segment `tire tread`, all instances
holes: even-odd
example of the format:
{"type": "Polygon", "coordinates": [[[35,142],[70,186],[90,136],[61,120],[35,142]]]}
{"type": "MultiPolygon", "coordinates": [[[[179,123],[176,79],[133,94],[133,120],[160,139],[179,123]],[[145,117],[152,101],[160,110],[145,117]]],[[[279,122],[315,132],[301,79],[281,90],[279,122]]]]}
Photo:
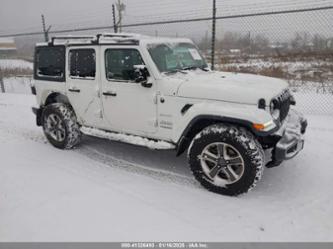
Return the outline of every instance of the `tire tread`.
{"type": "Polygon", "coordinates": [[[80,143],[82,136],[78,122],[74,111],[70,105],[62,103],[55,103],[47,106],[45,108],[43,113],[48,112],[54,112],[61,115],[61,117],[66,127],[66,137],[64,142],[60,145],[53,143],[49,140],[54,146],[63,149],[71,149],[78,145],[80,143]]]}
{"type": "Polygon", "coordinates": [[[251,132],[244,128],[233,125],[219,124],[215,124],[205,128],[195,136],[188,150],[188,161],[194,176],[204,187],[213,192],[228,195],[235,196],[246,193],[254,188],[259,180],[262,178],[264,167],[264,152],[260,144],[251,132]],[[217,137],[223,140],[231,141],[240,145],[244,150],[246,155],[242,155],[248,159],[247,167],[253,167],[255,173],[252,172],[251,176],[244,180],[242,184],[239,188],[231,188],[233,184],[222,187],[216,186],[204,179],[202,169],[199,170],[197,165],[198,163],[197,159],[198,153],[196,151],[195,147],[210,143],[211,139],[216,139],[217,137]]]}

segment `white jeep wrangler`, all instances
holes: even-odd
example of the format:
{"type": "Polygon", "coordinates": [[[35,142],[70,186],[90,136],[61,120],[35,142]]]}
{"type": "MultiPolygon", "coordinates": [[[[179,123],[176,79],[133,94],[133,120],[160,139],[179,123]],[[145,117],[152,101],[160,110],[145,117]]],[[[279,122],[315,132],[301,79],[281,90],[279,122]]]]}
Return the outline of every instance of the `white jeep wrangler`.
{"type": "Polygon", "coordinates": [[[34,68],[34,76],[35,84],[31,91],[36,94],[39,108],[32,108],[37,118],[37,125],[42,127],[49,142],[57,148],[70,149],[79,144],[82,132],[98,136],[103,133],[113,134],[116,139],[130,142],[137,141],[150,147],[175,149],[179,155],[188,149],[188,162],[195,177],[207,190],[226,195],[238,195],[249,191],[261,178],[264,166],[275,167],[285,160],[294,157],[303,147],[307,121],[299,113],[289,108],[296,103],[288,89],[288,84],[283,80],[253,75],[211,71],[195,45],[188,39],[158,38],[127,34],[101,34],[96,36],[76,37],[53,37],[49,43],[37,44],[35,51],[34,68]]]}

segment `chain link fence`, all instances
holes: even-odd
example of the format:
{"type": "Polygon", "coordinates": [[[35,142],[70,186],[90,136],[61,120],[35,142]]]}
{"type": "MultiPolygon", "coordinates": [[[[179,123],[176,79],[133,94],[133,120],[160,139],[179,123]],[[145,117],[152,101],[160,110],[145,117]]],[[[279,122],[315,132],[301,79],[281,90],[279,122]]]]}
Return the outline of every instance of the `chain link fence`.
{"type": "MultiPolygon", "coordinates": [[[[333,7],[314,10],[298,10],[230,16],[218,16],[216,22],[216,48],[214,52],[215,56],[215,70],[239,73],[248,73],[280,78],[288,81],[298,103],[298,108],[307,114],[326,115],[333,115],[333,7]]],[[[212,53],[211,48],[212,18],[201,18],[186,20],[182,18],[157,22],[149,22],[149,15],[145,23],[124,24],[121,32],[136,33],[161,37],[189,37],[196,43],[209,63],[212,53]]],[[[113,32],[113,27],[80,29],[63,32],[49,33],[53,37],[56,33],[71,34],[79,34],[113,32]]],[[[23,37],[17,39],[25,42],[27,39],[43,41],[43,34],[37,36],[23,37]]],[[[23,49],[33,50],[32,44],[29,48],[23,46],[23,49]]]]}
{"type": "MultiPolygon", "coordinates": [[[[327,115],[333,115],[333,9],[323,9],[311,11],[289,12],[278,14],[269,13],[266,15],[258,14],[258,15],[231,17],[218,17],[216,24],[216,32],[215,69],[221,71],[255,74],[279,78],[287,80],[298,102],[298,109],[308,114],[327,115]]],[[[211,34],[212,20],[196,20],[189,22],[178,22],[166,24],[152,24],[148,26],[128,27],[122,28],[126,32],[136,32],[156,36],[191,37],[197,44],[208,61],[211,62],[211,34]]]]}
{"type": "Polygon", "coordinates": [[[333,9],[307,12],[290,13],[275,15],[268,15],[256,16],[223,20],[219,20],[217,24],[220,31],[217,51],[218,63],[217,67],[219,70],[257,74],[280,78],[287,80],[295,96],[298,103],[298,107],[304,112],[310,114],[333,115],[333,9]]]}

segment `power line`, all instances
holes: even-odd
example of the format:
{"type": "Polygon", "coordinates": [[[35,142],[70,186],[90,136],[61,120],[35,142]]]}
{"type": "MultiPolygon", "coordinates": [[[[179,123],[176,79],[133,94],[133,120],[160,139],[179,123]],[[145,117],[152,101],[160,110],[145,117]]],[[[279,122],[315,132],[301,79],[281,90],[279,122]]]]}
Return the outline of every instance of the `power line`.
{"type": "MultiPolygon", "coordinates": [[[[313,8],[314,3],[305,3],[303,2],[302,6],[298,6],[300,5],[298,4],[302,2],[295,1],[297,2],[284,3],[280,3],[260,4],[256,3],[241,5],[228,5],[218,4],[218,1],[217,4],[217,8],[221,10],[219,11],[224,14],[231,14],[234,10],[241,14],[245,9],[247,12],[252,11],[258,11],[259,7],[262,11],[262,9],[275,9],[280,7],[284,7],[284,9],[297,8],[299,9],[300,7],[305,8],[311,7],[313,8]]],[[[207,16],[211,11],[211,8],[204,8],[202,9],[198,9],[186,11],[167,12],[163,12],[159,14],[151,15],[148,17],[151,19],[155,17],[160,18],[165,15],[168,17],[176,15],[179,15],[184,16],[184,14],[195,13],[199,14],[195,16],[200,16],[202,17],[203,15],[198,13],[199,10],[202,14],[203,11],[208,12],[204,14],[207,16]]],[[[140,18],[147,18],[147,16],[129,15],[128,14],[129,17],[140,18]]],[[[318,1],[320,2],[316,2],[316,4],[320,4],[322,2],[318,1]]],[[[316,6],[319,7],[327,7],[325,6],[316,6]]]]}
{"type": "MultiPolygon", "coordinates": [[[[217,20],[237,18],[241,18],[259,16],[263,16],[276,15],[285,14],[298,13],[333,9],[333,6],[326,6],[324,7],[308,8],[291,10],[275,11],[262,12],[245,14],[234,15],[218,16],[216,18],[217,20]]],[[[121,27],[137,27],[142,26],[157,25],[177,23],[195,22],[204,21],[211,21],[213,17],[199,17],[201,18],[181,19],[177,19],[164,21],[148,22],[141,23],[125,24],[121,27]]],[[[109,30],[115,27],[109,25],[107,26],[97,26],[91,27],[75,28],[51,31],[50,33],[55,34],[64,33],[79,32],[83,31],[100,30],[109,30]]],[[[23,36],[42,35],[44,32],[27,32],[25,33],[18,33],[4,34],[0,35],[0,37],[16,37],[23,36]]]]}

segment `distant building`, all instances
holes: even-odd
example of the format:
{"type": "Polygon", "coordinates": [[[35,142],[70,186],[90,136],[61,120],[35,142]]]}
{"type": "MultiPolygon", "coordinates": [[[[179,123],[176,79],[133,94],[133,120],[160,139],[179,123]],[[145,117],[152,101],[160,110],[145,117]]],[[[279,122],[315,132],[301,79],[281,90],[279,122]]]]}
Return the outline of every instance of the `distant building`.
{"type": "Polygon", "coordinates": [[[241,50],[239,49],[229,49],[229,52],[232,54],[237,54],[237,55],[241,54],[241,50]]]}
{"type": "Polygon", "coordinates": [[[287,43],[273,43],[269,45],[269,48],[274,49],[285,49],[289,46],[288,45],[287,43]]]}
{"type": "Polygon", "coordinates": [[[17,50],[15,42],[13,38],[0,38],[0,58],[11,58],[16,56],[17,54],[17,50]]]}

